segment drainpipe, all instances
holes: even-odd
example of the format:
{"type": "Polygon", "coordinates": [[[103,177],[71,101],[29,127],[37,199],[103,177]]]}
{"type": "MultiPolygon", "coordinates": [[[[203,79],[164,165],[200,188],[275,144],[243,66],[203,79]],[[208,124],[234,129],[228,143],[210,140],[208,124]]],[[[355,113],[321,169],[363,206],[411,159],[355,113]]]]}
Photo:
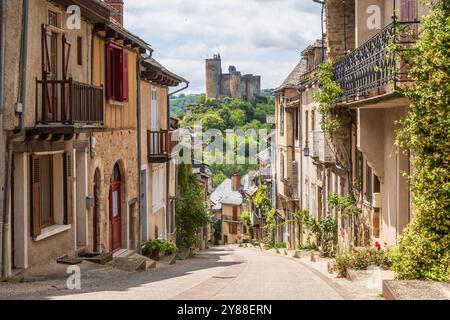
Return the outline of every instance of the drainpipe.
{"type": "MultiPolygon", "coordinates": [[[[168,232],[168,214],[170,203],[169,195],[170,193],[170,160],[166,165],[166,207],[164,220],[166,225],[165,230],[166,236],[167,238],[168,232]]],[[[170,97],[182,91],[186,90],[189,86],[190,83],[187,80],[184,87],[180,88],[180,89],[168,94],[167,97],[167,130],[170,130],[170,97]]],[[[177,171],[177,169],[175,173],[176,175],[177,171]]],[[[176,176],[176,180],[177,182],[177,178],[176,176]]]]}
{"type": "MultiPolygon", "coordinates": [[[[141,124],[142,126],[141,103],[141,83],[140,68],[142,63],[145,59],[143,56],[139,55],[136,65],[136,70],[137,92],[137,155],[138,153],[137,160],[137,171],[138,185],[137,187],[139,196],[138,197],[138,203],[140,215],[139,216],[139,225],[142,229],[141,222],[142,224],[141,217],[142,214],[141,209],[141,192],[142,194],[141,185],[142,181],[141,180],[141,167],[142,163],[141,156],[142,149],[141,145],[142,141],[141,136],[142,131],[141,124]]],[[[139,245],[138,252],[141,253],[141,244],[142,238],[140,230],[139,233],[139,239],[138,241],[139,245]]]]}
{"type": "MultiPolygon", "coordinates": [[[[10,206],[11,184],[13,160],[13,143],[16,141],[22,141],[25,136],[25,125],[26,103],[27,71],[28,45],[28,31],[29,9],[29,0],[23,0],[22,15],[22,35],[20,59],[20,92],[18,104],[23,106],[20,115],[20,130],[9,138],[7,154],[7,168],[3,204],[3,224],[1,237],[3,241],[2,246],[3,250],[2,255],[3,259],[2,263],[3,267],[3,275],[5,278],[11,276],[11,263],[10,258],[11,250],[10,215],[10,206]]],[[[2,7],[3,10],[3,4],[6,1],[2,1],[2,7]]],[[[2,16],[2,24],[4,20],[2,16]]],[[[4,32],[3,27],[1,32],[4,32]]]]}
{"type": "MultiPolygon", "coordinates": [[[[1,0],[0,4],[1,8],[0,41],[0,149],[3,154],[4,147],[4,123],[3,119],[4,111],[4,95],[5,73],[4,74],[5,66],[5,51],[6,39],[5,35],[6,21],[6,0],[1,0]]],[[[0,214],[0,279],[3,273],[3,243],[2,239],[3,235],[3,223],[4,219],[3,214],[0,214]]],[[[5,163],[5,158],[2,156],[0,156],[0,169],[3,176],[3,170],[5,163]]],[[[2,189],[4,189],[4,184],[2,180],[2,189]]]]}

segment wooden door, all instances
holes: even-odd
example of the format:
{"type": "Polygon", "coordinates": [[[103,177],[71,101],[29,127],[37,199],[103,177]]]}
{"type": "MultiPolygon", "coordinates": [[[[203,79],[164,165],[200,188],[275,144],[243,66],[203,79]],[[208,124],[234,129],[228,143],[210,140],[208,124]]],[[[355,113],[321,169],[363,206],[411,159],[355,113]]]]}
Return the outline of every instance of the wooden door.
{"type": "Polygon", "coordinates": [[[121,229],[122,225],[121,220],[122,215],[121,204],[122,200],[121,183],[121,177],[120,170],[117,164],[115,166],[111,183],[109,199],[110,205],[109,213],[110,217],[110,248],[112,252],[118,251],[121,247],[122,240],[121,237],[121,229]]]}

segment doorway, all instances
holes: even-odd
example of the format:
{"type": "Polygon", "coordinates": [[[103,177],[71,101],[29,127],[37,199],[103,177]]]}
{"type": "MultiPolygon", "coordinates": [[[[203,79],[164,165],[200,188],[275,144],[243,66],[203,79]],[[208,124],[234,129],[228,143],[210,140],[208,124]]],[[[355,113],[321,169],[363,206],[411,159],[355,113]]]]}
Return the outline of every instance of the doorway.
{"type": "Polygon", "coordinates": [[[110,224],[110,248],[113,253],[121,249],[122,242],[121,233],[122,224],[121,220],[122,216],[122,178],[118,164],[114,166],[111,184],[109,198],[110,206],[109,210],[110,224]]]}

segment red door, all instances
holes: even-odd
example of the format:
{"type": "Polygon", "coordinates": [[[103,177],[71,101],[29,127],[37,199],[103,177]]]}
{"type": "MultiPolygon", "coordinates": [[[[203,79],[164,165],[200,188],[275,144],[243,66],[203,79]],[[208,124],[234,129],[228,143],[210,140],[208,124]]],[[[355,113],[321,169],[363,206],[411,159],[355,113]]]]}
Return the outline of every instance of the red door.
{"type": "Polygon", "coordinates": [[[118,251],[121,247],[121,202],[122,198],[121,191],[121,177],[119,168],[117,163],[114,168],[109,197],[110,207],[109,214],[110,212],[110,247],[112,252],[118,251]]]}

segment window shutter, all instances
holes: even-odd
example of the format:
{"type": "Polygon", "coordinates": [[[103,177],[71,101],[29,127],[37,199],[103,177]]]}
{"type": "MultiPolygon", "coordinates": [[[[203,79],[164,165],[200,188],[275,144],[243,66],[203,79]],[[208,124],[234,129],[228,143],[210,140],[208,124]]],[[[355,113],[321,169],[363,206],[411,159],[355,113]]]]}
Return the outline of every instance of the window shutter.
{"type": "Polygon", "coordinates": [[[41,195],[40,172],[40,156],[32,156],[31,163],[31,182],[32,190],[31,195],[32,201],[31,224],[30,222],[31,228],[31,237],[38,237],[41,233],[41,195]]]}
{"type": "Polygon", "coordinates": [[[68,78],[68,69],[70,61],[71,45],[70,41],[64,36],[62,37],[63,45],[63,80],[67,80],[68,78]]]}
{"type": "Polygon", "coordinates": [[[64,183],[65,181],[64,190],[65,207],[64,224],[69,225],[73,223],[73,166],[72,155],[68,152],[66,152],[63,157],[63,165],[64,183]]]}
{"type": "MultiPolygon", "coordinates": [[[[51,46],[52,34],[50,29],[47,25],[43,25],[42,28],[42,80],[51,80],[53,72],[52,68],[51,59],[51,46]]],[[[52,119],[53,109],[53,87],[51,84],[42,85],[44,90],[43,94],[42,117],[45,119],[52,119]]]]}
{"type": "Polygon", "coordinates": [[[123,69],[122,84],[123,82],[122,88],[123,92],[122,93],[122,101],[128,101],[128,89],[129,91],[128,84],[129,79],[128,76],[128,52],[127,48],[123,48],[122,51],[122,62],[123,66],[122,71],[123,69]]]}

